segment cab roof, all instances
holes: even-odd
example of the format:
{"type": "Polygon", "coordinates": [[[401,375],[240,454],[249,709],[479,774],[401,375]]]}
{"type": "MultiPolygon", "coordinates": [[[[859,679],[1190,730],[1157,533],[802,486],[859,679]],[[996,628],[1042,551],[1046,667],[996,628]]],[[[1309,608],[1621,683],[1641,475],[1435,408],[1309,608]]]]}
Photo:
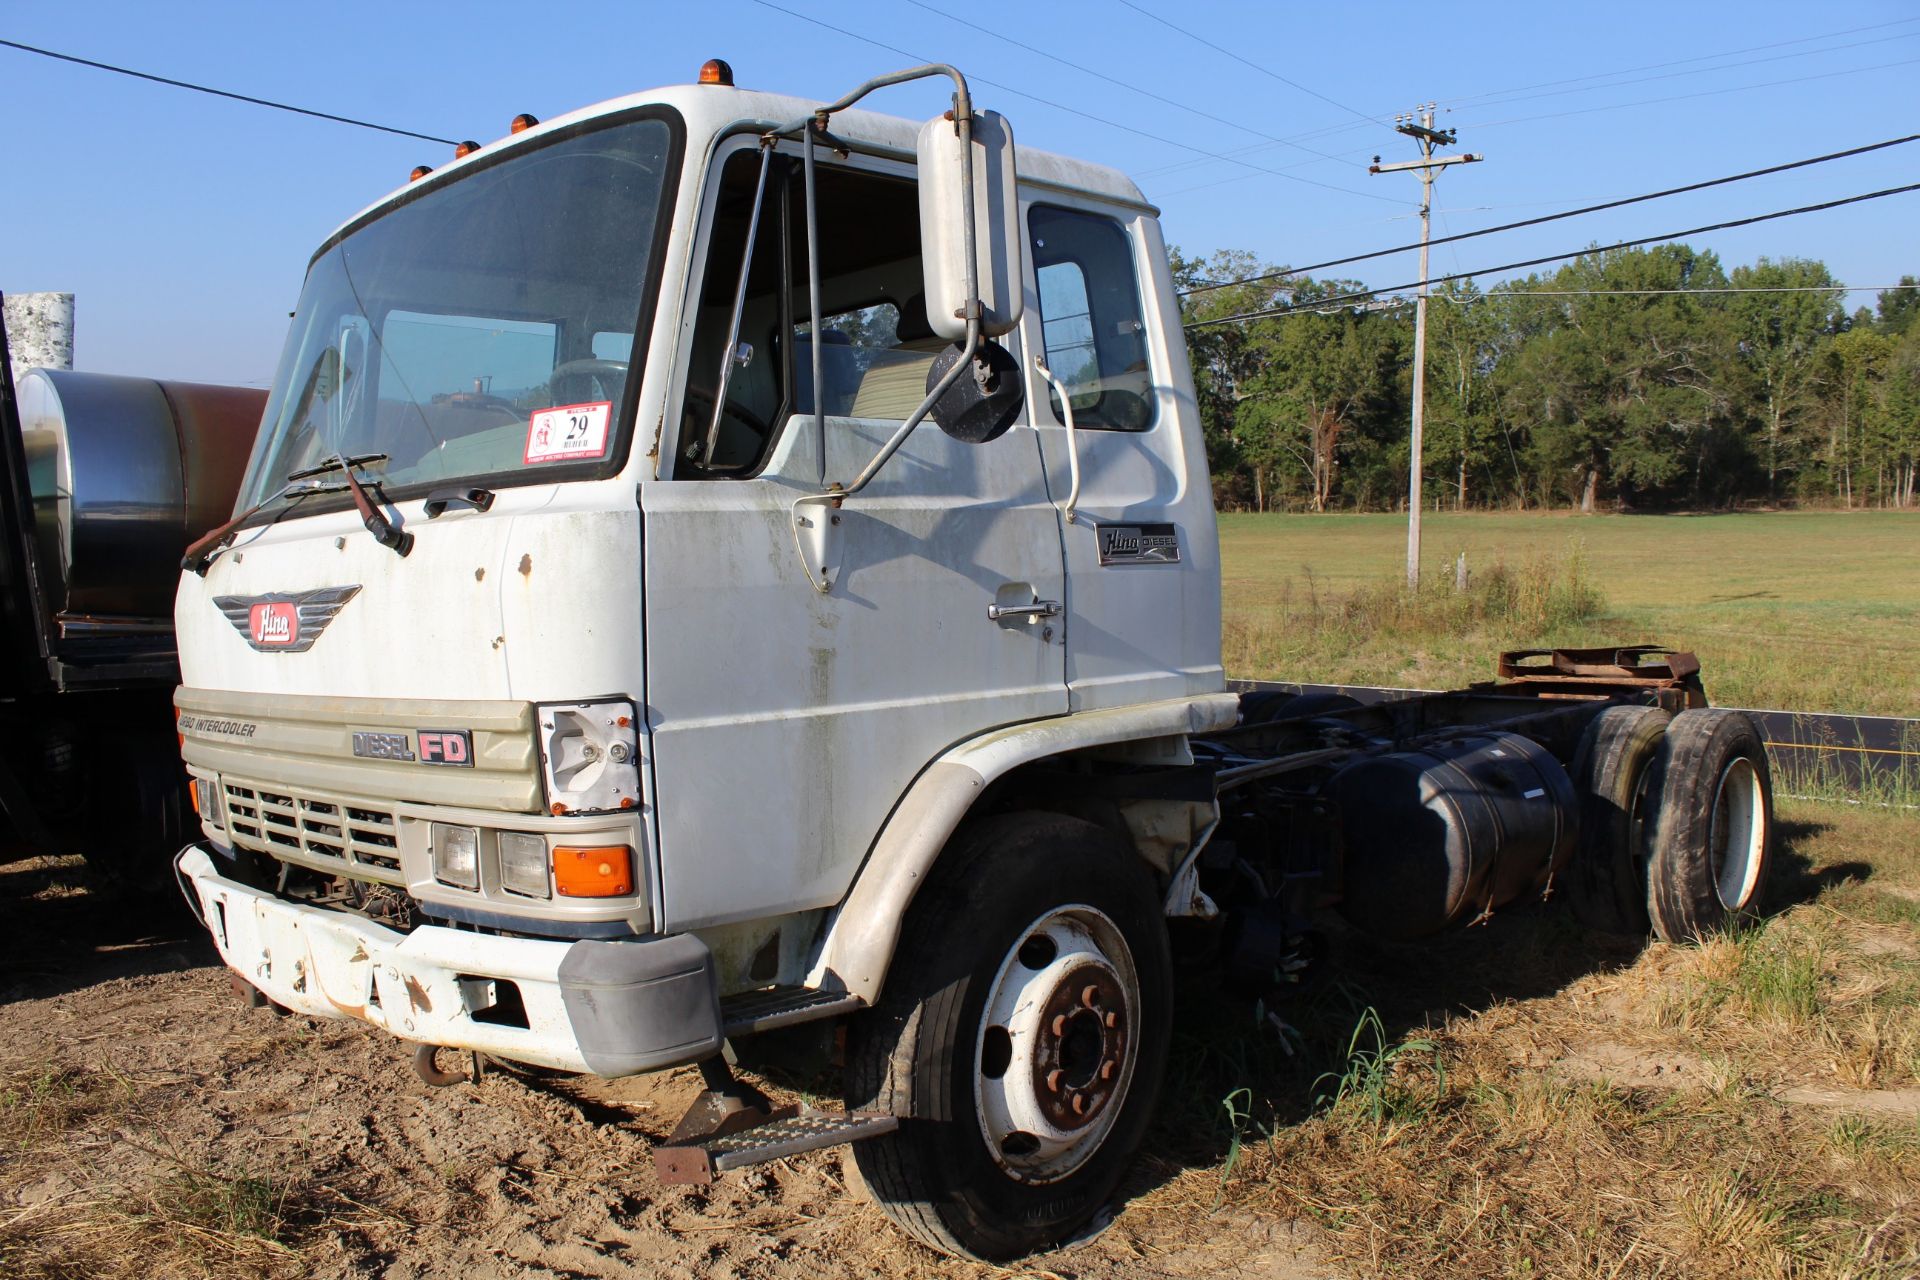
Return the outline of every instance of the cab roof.
{"type": "MultiPolygon", "coordinates": [[[[676,85],[647,90],[581,108],[486,145],[465,157],[434,168],[435,179],[481,160],[492,161],[504,150],[533,146],[550,133],[647,105],[672,106],[685,120],[690,145],[704,153],[706,141],[748,127],[766,128],[788,125],[826,105],[821,101],[719,85],[676,85]]],[[[1119,203],[1155,216],[1159,213],[1130,178],[1117,168],[1017,145],[1017,172],[1023,182],[1119,203]]],[[[845,139],[912,158],[923,121],[851,108],[833,115],[830,132],[845,139]]],[[[406,192],[411,183],[397,188],[342,223],[327,241],[406,192]]]]}

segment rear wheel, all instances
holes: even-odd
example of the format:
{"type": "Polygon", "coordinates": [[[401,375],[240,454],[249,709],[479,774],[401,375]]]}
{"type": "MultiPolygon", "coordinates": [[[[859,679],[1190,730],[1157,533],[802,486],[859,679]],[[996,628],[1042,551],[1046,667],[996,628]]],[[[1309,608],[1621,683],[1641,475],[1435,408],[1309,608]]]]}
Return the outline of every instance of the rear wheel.
{"type": "Polygon", "coordinates": [[[947,1252],[985,1260],[1010,1260],[1060,1243],[1084,1229],[1103,1210],[1146,1127],[1165,1064],[1171,997],[1167,935],[1154,883],[1127,844],[1101,827],[1059,815],[1028,813],[989,818],[960,835],[911,909],[878,1006],[854,1021],[848,1043],[848,1105],[901,1116],[899,1131],[854,1146],[859,1173],[891,1218],[924,1243],[947,1252]]]}
{"type": "Polygon", "coordinates": [[[1648,908],[1656,934],[1667,942],[1695,942],[1713,931],[1758,917],[1772,863],[1773,828],[1770,772],[1763,739],[1749,715],[1726,709],[1687,710],[1674,718],[1649,775],[1648,790],[1655,803],[1645,832],[1648,866],[1648,908]]]}
{"type": "Polygon", "coordinates": [[[1602,711],[1589,726],[1579,746],[1571,772],[1582,806],[1577,854],[1567,876],[1570,901],[1578,918],[1590,927],[1614,933],[1643,936],[1650,930],[1643,829],[1647,815],[1651,768],[1673,717],[1661,708],[1643,706],[1615,706],[1602,711]]]}

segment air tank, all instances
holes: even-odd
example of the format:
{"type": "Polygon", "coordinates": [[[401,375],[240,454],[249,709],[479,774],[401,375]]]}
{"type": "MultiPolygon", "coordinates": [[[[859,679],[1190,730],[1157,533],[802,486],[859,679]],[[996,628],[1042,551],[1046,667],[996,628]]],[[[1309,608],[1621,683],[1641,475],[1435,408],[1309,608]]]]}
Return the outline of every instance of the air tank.
{"type": "Polygon", "coordinates": [[[39,573],[49,612],[63,631],[146,619],[170,621],[180,558],[188,542],[229,517],[267,396],[265,390],[34,368],[18,380],[18,401],[36,528],[39,573]]]}
{"type": "Polygon", "coordinates": [[[1563,767],[1544,747],[1519,735],[1487,732],[1457,737],[1421,749],[1361,758],[1333,777],[1328,787],[1341,819],[1343,885],[1340,910],[1354,926],[1387,939],[1409,939],[1439,931],[1543,889],[1571,854],[1577,833],[1576,792],[1563,767]]]}

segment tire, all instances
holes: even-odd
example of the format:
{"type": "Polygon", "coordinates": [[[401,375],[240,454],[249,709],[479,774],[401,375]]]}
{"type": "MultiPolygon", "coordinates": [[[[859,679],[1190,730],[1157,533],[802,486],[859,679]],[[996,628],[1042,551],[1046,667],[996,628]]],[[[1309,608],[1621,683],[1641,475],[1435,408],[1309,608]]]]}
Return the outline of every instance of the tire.
{"type": "Polygon", "coordinates": [[[880,1000],[848,1029],[848,1108],[898,1115],[898,1131],[853,1146],[858,1173],[890,1218],[921,1242],[946,1253],[987,1261],[1012,1260],[1072,1239],[1104,1210],[1151,1118],[1165,1064],[1171,1012],[1171,968],[1166,927],[1154,883],[1126,841],[1090,823],[1053,814],[1023,813],[988,818],[963,829],[912,904],[880,1000]]]}
{"type": "Polygon", "coordinates": [[[1286,719],[1323,715],[1356,708],[1363,704],[1348,695],[1330,692],[1298,693],[1269,689],[1242,694],[1239,724],[1262,723],[1286,719]]]}
{"type": "Polygon", "coordinates": [[[1580,741],[1571,772],[1580,802],[1579,839],[1567,879],[1571,904],[1577,917],[1589,927],[1611,933],[1645,937],[1650,929],[1643,833],[1651,781],[1650,772],[1673,717],[1666,710],[1646,706],[1614,706],[1602,711],[1591,723],[1580,741]]]}
{"type": "Polygon", "coordinates": [[[1769,765],[1762,736],[1748,715],[1728,709],[1685,710],[1674,718],[1649,774],[1648,794],[1653,806],[1645,831],[1648,872],[1648,909],[1656,935],[1666,942],[1697,942],[1710,933],[1757,918],[1765,898],[1775,839],[1769,765]]]}

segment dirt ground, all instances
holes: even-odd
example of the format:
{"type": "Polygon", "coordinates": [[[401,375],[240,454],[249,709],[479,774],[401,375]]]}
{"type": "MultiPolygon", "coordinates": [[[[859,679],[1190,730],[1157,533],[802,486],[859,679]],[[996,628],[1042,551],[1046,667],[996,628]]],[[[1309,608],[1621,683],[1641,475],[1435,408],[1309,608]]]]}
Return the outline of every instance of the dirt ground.
{"type": "Polygon", "coordinates": [[[191,919],[167,898],[103,886],[74,858],[0,864],[0,1277],[572,1277],[1259,1277],[1563,1275],[1909,1277],[1920,1273],[1920,819],[1803,805],[1784,823],[1782,910],[1762,928],[1689,949],[1594,936],[1554,911],[1520,912],[1418,948],[1334,938],[1341,978],[1283,1034],[1243,1002],[1185,987],[1161,1119],[1123,1188],[1115,1221],[1089,1240],[1007,1271],[945,1260],[902,1238],[861,1192],[838,1151],[781,1161],[698,1190],[660,1185],[649,1154],[699,1087],[691,1071],[613,1083],[493,1074],[438,1090],[415,1077],[402,1044],[359,1024],[311,1021],[244,1006],[191,919]]]}
{"type": "MultiPolygon", "coordinates": [[[[415,1077],[404,1045],[364,1025],[309,1020],[246,1007],[186,913],[98,885],[77,860],[38,860],[0,868],[0,952],[7,962],[0,994],[0,1272],[8,1276],[319,1275],[411,1280],[490,1277],[961,1276],[1005,1273],[943,1259],[902,1239],[849,1178],[842,1152],[822,1152],[730,1176],[705,1189],[662,1186],[653,1174],[650,1143],[667,1135],[700,1086],[692,1070],[614,1082],[485,1074],[479,1083],[432,1089],[415,1077]]],[[[1022,1270],[1079,1277],[1320,1276],[1312,1229],[1232,1214],[1192,1234],[1139,1236],[1125,1224],[1022,1270]]]]}

